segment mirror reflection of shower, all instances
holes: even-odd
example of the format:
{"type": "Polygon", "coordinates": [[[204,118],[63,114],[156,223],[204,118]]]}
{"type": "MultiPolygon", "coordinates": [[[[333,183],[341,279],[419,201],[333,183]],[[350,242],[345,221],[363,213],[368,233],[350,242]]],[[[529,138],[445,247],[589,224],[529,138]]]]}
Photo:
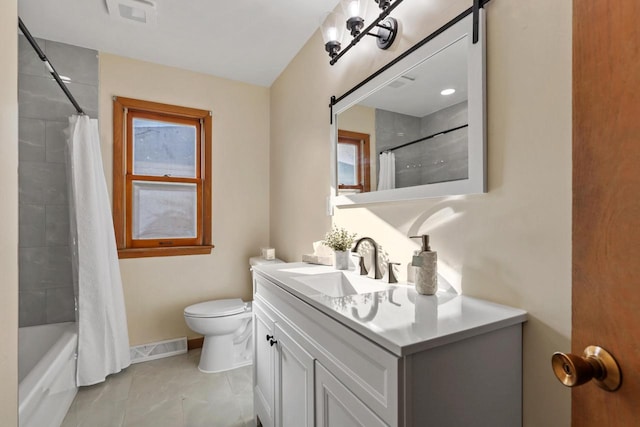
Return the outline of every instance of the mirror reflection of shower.
{"type": "Polygon", "coordinates": [[[370,95],[338,116],[339,135],[346,132],[365,134],[369,139],[367,150],[362,140],[348,144],[339,136],[337,153],[339,194],[346,194],[408,187],[467,179],[469,175],[468,142],[468,98],[467,69],[468,41],[464,36],[370,95]]]}

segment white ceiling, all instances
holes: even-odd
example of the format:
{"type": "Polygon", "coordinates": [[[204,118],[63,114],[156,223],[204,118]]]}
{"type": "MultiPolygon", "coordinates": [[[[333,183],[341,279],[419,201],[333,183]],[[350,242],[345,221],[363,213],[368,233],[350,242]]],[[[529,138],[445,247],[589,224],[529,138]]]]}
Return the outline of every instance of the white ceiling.
{"type": "Polygon", "coordinates": [[[420,118],[440,110],[467,100],[468,96],[467,85],[467,66],[468,40],[466,36],[432,56],[388,85],[375,92],[359,103],[361,105],[409,115],[420,118]],[[451,88],[457,90],[454,94],[446,96],[440,94],[441,90],[451,88]]]}
{"type": "MultiPolygon", "coordinates": [[[[336,6],[339,0],[155,0],[157,11],[157,22],[155,26],[116,20],[109,16],[105,0],[19,0],[19,15],[34,36],[142,60],[191,70],[263,86],[270,86],[281,72],[318,28],[322,15],[336,6]]],[[[320,43],[317,49],[324,50],[320,43]]]]}

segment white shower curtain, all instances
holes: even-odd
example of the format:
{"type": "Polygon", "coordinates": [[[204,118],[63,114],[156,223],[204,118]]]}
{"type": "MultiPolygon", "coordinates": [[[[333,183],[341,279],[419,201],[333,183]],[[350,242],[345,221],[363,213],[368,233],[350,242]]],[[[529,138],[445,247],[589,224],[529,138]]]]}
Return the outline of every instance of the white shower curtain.
{"type": "Polygon", "coordinates": [[[69,117],[69,137],[67,141],[69,174],[69,192],[73,259],[77,301],[78,340],[77,381],[79,386],[95,384],[104,381],[107,375],[117,372],[130,365],[129,343],[123,293],[110,206],[101,155],[97,120],[82,115],[69,117]]]}
{"type": "Polygon", "coordinates": [[[380,164],[379,181],[378,185],[377,190],[386,190],[395,188],[395,154],[391,152],[384,152],[379,156],[380,164]]]}

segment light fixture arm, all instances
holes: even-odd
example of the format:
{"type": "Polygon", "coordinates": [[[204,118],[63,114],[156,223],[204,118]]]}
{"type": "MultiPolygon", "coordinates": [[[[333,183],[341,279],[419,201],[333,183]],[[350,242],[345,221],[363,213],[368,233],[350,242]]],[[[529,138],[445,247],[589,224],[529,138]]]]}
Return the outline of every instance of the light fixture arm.
{"type": "MultiPolygon", "coordinates": [[[[403,2],[403,0],[396,0],[385,8],[375,20],[368,26],[360,31],[358,35],[354,37],[350,43],[335,56],[330,61],[330,65],[334,65],[342,56],[360,41],[363,37],[367,35],[376,27],[380,27],[382,22],[388,17],[393,10],[403,2]]],[[[380,47],[380,42],[383,38],[387,40],[386,42],[387,46],[381,48],[385,49],[389,47],[395,38],[397,32],[397,28],[393,31],[389,30],[392,34],[386,35],[378,33],[378,44],[380,47]]],[[[391,25],[389,24],[383,23],[383,25],[391,25]]]]}
{"type": "MultiPolygon", "coordinates": [[[[377,24],[376,27],[388,31],[394,31],[397,30],[393,28],[393,27],[381,24],[377,24]]],[[[384,36],[378,33],[374,33],[371,32],[367,33],[367,35],[375,37],[381,39],[379,38],[384,38],[384,36]]]]}

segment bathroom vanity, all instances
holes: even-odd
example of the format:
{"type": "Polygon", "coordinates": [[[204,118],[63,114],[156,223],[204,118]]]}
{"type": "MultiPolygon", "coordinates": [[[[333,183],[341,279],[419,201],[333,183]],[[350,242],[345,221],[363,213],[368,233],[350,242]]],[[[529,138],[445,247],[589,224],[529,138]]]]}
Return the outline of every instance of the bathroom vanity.
{"type": "Polygon", "coordinates": [[[255,267],[253,275],[254,293],[254,411],[263,426],[325,426],[342,427],[359,426],[514,427],[522,424],[522,323],[527,319],[524,311],[441,290],[434,296],[418,295],[412,285],[386,283],[329,267],[297,263],[255,267]]]}

